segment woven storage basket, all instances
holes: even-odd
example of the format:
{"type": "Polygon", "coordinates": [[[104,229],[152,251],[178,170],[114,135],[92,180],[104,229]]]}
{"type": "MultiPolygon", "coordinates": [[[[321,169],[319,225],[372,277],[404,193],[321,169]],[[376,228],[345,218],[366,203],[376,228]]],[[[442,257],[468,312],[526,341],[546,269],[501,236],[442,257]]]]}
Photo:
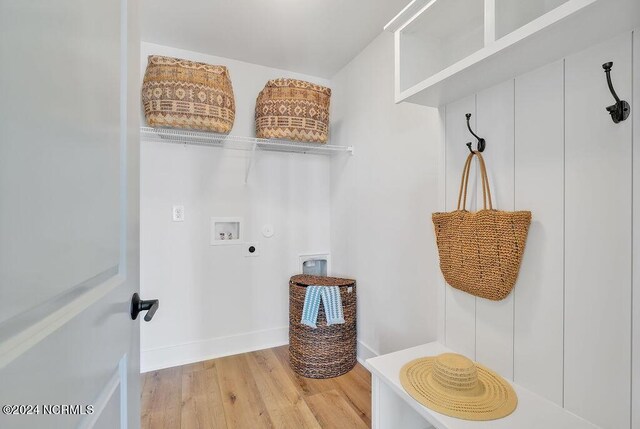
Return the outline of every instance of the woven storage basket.
{"type": "Polygon", "coordinates": [[[291,366],[296,373],[309,378],[329,378],[339,376],[351,370],[356,365],[356,285],[354,280],[338,278],[303,275],[292,276],[289,285],[290,298],[289,319],[289,354],[291,366]],[[327,326],[324,308],[320,305],[317,321],[317,328],[312,328],[301,323],[302,314],[306,290],[308,285],[339,286],[343,309],[345,323],[327,326]]]}
{"type": "Polygon", "coordinates": [[[531,211],[518,211],[512,212],[493,210],[491,195],[484,160],[479,151],[468,155],[463,171],[459,194],[457,211],[445,213],[436,213],[432,214],[440,260],[440,268],[448,284],[455,288],[479,297],[495,300],[501,300],[508,296],[515,284],[519,271],[531,219],[531,211]],[[466,211],[466,202],[468,183],[473,156],[478,157],[483,191],[483,210],[474,213],[466,211]]]}
{"type": "Polygon", "coordinates": [[[259,138],[282,139],[321,143],[326,143],[328,139],[329,117],[329,112],[331,89],[300,80],[290,79],[276,79],[269,81],[257,97],[255,114],[256,122],[256,133],[259,138]]]}
{"type": "Polygon", "coordinates": [[[228,134],[232,129],[235,117],[235,104],[233,90],[229,74],[226,67],[161,56],[149,56],[142,88],[142,98],[147,125],[155,127],[168,127],[202,130],[228,134]]]}

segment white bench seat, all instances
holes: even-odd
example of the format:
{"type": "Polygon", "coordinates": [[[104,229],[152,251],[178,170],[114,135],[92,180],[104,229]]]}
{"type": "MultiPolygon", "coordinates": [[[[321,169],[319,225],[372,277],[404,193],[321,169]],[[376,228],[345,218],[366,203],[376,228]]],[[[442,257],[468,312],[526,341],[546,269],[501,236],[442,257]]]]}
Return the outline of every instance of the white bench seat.
{"type": "Polygon", "coordinates": [[[444,429],[597,429],[598,427],[573,414],[552,402],[515,384],[511,383],[518,397],[518,406],[512,414],[504,418],[491,421],[469,421],[446,416],[430,409],[415,401],[402,387],[399,377],[401,367],[406,363],[419,357],[432,356],[452,351],[439,343],[434,342],[365,360],[365,365],[372,375],[372,429],[427,429],[431,428],[444,429]]]}

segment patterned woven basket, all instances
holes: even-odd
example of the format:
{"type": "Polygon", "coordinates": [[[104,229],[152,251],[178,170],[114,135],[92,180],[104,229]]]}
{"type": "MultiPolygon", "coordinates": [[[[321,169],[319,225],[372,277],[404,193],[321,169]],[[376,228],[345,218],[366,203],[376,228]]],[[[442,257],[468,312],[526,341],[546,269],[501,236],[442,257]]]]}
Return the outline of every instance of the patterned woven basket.
{"type": "Polygon", "coordinates": [[[228,134],[232,129],[235,117],[235,105],[233,89],[227,68],[223,66],[213,65],[174,58],[154,55],[149,57],[142,88],[142,98],[147,125],[154,127],[168,127],[202,130],[228,134]]]}
{"type": "Polygon", "coordinates": [[[491,195],[484,159],[478,151],[468,155],[463,171],[457,207],[456,211],[445,213],[436,213],[432,214],[440,260],[440,268],[448,284],[455,288],[479,297],[497,301],[508,296],[515,284],[519,271],[531,219],[531,211],[518,211],[512,212],[493,210],[491,195]],[[483,193],[483,210],[474,213],[466,211],[466,201],[468,184],[473,156],[478,156],[483,193]]]}
{"type": "Polygon", "coordinates": [[[291,367],[296,373],[309,378],[329,378],[339,376],[348,372],[356,365],[356,285],[354,280],[338,278],[303,275],[292,276],[289,285],[290,298],[289,311],[289,355],[291,367]],[[343,309],[345,323],[327,326],[324,308],[320,305],[317,322],[317,328],[312,328],[301,323],[302,314],[306,290],[308,285],[339,286],[343,309]]]}
{"type": "Polygon", "coordinates": [[[256,133],[259,138],[282,139],[321,143],[326,143],[328,139],[329,113],[331,89],[300,80],[288,79],[276,79],[268,81],[265,87],[257,97],[255,114],[256,122],[256,133]]]}

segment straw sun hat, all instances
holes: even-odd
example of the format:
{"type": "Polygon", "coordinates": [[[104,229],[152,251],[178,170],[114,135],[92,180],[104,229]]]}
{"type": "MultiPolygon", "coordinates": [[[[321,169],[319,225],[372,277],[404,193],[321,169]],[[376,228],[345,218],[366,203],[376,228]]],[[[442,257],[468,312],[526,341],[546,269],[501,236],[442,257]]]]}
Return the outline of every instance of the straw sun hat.
{"type": "Polygon", "coordinates": [[[416,400],[427,407],[442,414],[467,420],[492,420],[504,417],[512,413],[517,405],[517,397],[513,389],[502,377],[485,367],[461,355],[452,353],[446,353],[433,357],[426,357],[413,360],[402,367],[400,374],[400,380],[405,390],[416,400]]]}

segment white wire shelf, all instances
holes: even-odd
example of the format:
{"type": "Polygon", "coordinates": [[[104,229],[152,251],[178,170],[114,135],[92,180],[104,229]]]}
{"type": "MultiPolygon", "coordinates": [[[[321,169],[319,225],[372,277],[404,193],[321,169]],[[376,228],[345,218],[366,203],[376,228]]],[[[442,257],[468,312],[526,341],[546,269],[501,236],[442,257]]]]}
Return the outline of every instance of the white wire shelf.
{"type": "Polygon", "coordinates": [[[152,142],[162,142],[205,146],[218,147],[230,149],[251,151],[258,150],[312,154],[331,155],[343,153],[353,154],[354,150],[352,146],[344,146],[324,144],[302,143],[284,140],[276,140],[220,134],[209,132],[164,128],[141,127],[140,134],[142,140],[152,142]]]}

